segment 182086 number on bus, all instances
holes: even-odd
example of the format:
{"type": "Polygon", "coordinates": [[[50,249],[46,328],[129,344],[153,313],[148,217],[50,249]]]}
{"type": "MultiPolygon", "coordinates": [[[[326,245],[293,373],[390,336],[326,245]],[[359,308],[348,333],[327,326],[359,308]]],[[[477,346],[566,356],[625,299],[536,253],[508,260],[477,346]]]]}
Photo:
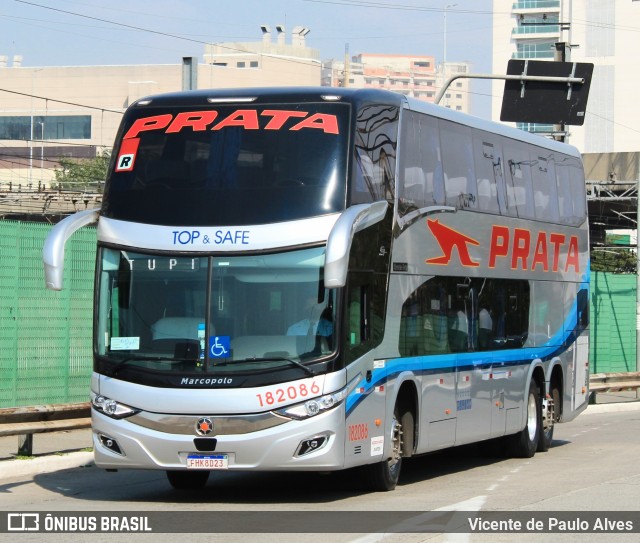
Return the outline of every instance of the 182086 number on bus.
{"type": "Polygon", "coordinates": [[[321,389],[318,383],[314,381],[310,383],[300,383],[296,385],[293,384],[289,386],[272,390],[263,393],[255,394],[260,407],[270,406],[296,400],[318,395],[321,389]]]}

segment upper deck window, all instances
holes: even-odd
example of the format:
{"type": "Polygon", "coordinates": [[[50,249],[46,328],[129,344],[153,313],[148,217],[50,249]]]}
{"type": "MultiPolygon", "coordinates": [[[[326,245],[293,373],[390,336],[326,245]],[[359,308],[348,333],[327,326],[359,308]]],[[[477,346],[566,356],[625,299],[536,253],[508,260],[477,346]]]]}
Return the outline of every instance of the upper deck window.
{"type": "Polygon", "coordinates": [[[343,104],[305,104],[233,105],[207,108],[142,108],[131,110],[124,119],[115,153],[113,168],[107,181],[102,215],[115,219],[152,224],[183,226],[262,224],[300,219],[339,211],[345,208],[345,191],[349,108],[343,104]]]}

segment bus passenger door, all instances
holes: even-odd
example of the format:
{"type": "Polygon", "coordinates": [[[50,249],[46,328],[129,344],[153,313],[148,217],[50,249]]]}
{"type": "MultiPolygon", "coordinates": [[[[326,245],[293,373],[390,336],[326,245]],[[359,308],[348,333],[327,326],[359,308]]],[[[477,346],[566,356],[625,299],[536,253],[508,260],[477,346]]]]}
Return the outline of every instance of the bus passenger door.
{"type": "Polygon", "coordinates": [[[385,429],[390,422],[386,418],[388,407],[386,402],[388,385],[387,380],[388,366],[384,360],[374,360],[374,349],[383,326],[381,307],[384,307],[384,299],[379,300],[384,288],[384,281],[375,274],[364,272],[350,272],[345,297],[344,319],[345,323],[343,339],[347,366],[347,383],[357,378],[356,386],[349,394],[346,405],[345,467],[359,465],[374,457],[378,460],[382,460],[384,448],[389,442],[385,434],[385,429]]]}

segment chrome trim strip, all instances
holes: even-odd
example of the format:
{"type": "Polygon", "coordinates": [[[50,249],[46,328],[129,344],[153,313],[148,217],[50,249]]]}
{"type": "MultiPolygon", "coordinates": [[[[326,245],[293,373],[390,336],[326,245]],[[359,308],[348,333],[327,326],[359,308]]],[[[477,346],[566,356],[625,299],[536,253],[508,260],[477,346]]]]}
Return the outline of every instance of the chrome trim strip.
{"type": "Polygon", "coordinates": [[[143,411],[124,420],[146,428],[165,433],[171,434],[200,436],[196,431],[196,423],[205,416],[213,422],[213,432],[206,437],[212,437],[220,435],[227,435],[246,434],[274,427],[290,421],[291,419],[280,416],[270,412],[266,413],[243,415],[216,416],[206,413],[195,415],[179,415],[145,412],[143,411]]]}

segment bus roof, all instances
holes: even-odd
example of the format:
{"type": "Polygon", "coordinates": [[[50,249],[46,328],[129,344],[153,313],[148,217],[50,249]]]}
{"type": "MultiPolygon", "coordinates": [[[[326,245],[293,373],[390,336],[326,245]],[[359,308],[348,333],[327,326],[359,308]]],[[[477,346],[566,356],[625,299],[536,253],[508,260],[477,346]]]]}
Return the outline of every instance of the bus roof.
{"type": "Polygon", "coordinates": [[[356,106],[369,103],[394,105],[398,107],[405,106],[412,110],[527,143],[577,157],[581,156],[579,151],[573,146],[496,122],[487,120],[431,103],[408,97],[396,92],[380,89],[366,89],[323,87],[247,87],[249,88],[207,89],[160,94],[141,98],[132,104],[131,108],[145,107],[150,105],[170,107],[181,106],[200,106],[204,105],[250,103],[255,104],[281,102],[347,102],[356,106]]]}

